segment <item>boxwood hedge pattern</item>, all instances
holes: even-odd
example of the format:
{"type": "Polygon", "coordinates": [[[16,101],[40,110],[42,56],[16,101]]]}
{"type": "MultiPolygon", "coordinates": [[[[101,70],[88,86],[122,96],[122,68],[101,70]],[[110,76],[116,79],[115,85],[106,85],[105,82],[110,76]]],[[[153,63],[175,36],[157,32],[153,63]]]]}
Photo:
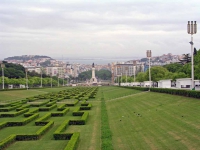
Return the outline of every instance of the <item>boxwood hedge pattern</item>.
{"type": "Polygon", "coordinates": [[[38,140],[54,125],[54,121],[51,120],[51,117],[63,117],[71,109],[67,107],[73,107],[77,105],[81,99],[81,106],[75,108],[71,115],[76,116],[81,116],[81,119],[75,119],[65,120],[57,129],[53,134],[54,140],[69,140],[68,144],[66,145],[65,149],[70,150],[75,150],[79,141],[80,133],[77,132],[73,133],[68,133],[64,132],[69,125],[85,125],[89,116],[89,112],[86,110],[90,110],[93,105],[87,101],[90,99],[95,98],[98,88],[99,87],[78,87],[76,88],[68,89],[57,92],[50,93],[31,97],[10,103],[0,104],[0,118],[12,118],[21,115],[25,118],[19,121],[14,121],[0,122],[0,130],[4,130],[2,129],[13,126],[24,126],[29,123],[35,120],[35,126],[42,126],[35,133],[29,134],[16,134],[10,135],[4,139],[0,141],[0,150],[4,149],[14,142],[19,141],[38,140]],[[64,102],[58,106],[56,105],[61,102],[68,99],[73,100],[69,102],[64,102]],[[44,111],[46,114],[40,117],[38,113],[44,111]],[[57,112],[52,112],[52,109],[54,109],[57,108],[57,112]]]}

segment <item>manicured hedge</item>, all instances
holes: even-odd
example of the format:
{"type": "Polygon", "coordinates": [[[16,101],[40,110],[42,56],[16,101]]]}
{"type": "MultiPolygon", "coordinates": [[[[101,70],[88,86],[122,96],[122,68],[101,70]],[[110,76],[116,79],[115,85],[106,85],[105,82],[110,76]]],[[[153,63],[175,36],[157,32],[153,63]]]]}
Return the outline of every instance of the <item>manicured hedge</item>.
{"type": "Polygon", "coordinates": [[[39,111],[49,111],[54,108],[56,108],[58,106],[55,104],[49,107],[41,107],[40,106],[39,111]]]}
{"type": "Polygon", "coordinates": [[[44,105],[48,103],[49,103],[49,101],[45,101],[45,102],[34,104],[34,103],[30,105],[33,107],[39,107],[44,105]]]}
{"type": "Polygon", "coordinates": [[[5,113],[0,114],[0,117],[15,117],[20,115],[28,111],[30,109],[27,108],[22,110],[21,110],[17,112],[11,113],[6,113],[4,114],[5,113]]]}
{"type": "Polygon", "coordinates": [[[90,110],[92,106],[92,104],[88,104],[87,106],[82,106],[81,105],[80,110],[90,110]]]}
{"type": "Polygon", "coordinates": [[[65,108],[63,111],[59,112],[55,112],[51,113],[51,116],[55,117],[56,116],[64,116],[69,110],[69,108],[65,108]]]}
{"type": "Polygon", "coordinates": [[[83,114],[80,120],[70,120],[69,124],[72,125],[85,125],[86,122],[89,115],[89,113],[87,112],[83,112],[83,114]]]}
{"type": "Polygon", "coordinates": [[[57,111],[61,111],[65,109],[66,104],[63,104],[57,107],[57,111]]]}
{"type": "Polygon", "coordinates": [[[21,141],[33,140],[37,140],[49,129],[53,126],[54,122],[52,121],[48,121],[50,122],[46,122],[46,124],[38,130],[35,134],[31,134],[19,135],[16,136],[16,140],[21,141]]]}
{"type": "Polygon", "coordinates": [[[10,104],[8,103],[4,103],[6,104],[0,104],[0,108],[10,106],[10,104]]]}
{"type": "Polygon", "coordinates": [[[106,104],[104,98],[105,97],[102,97],[101,110],[101,142],[102,140],[101,149],[104,150],[113,150],[112,141],[112,134],[110,129],[108,116],[107,113],[106,104]]]}
{"type": "Polygon", "coordinates": [[[50,121],[48,122],[47,123],[47,124],[38,130],[36,133],[39,137],[43,135],[47,130],[53,126],[54,122],[55,121],[50,121]]]}
{"type": "Polygon", "coordinates": [[[51,117],[51,113],[47,113],[47,114],[43,116],[35,121],[36,126],[44,124],[44,120],[45,120],[51,117]]]}
{"type": "Polygon", "coordinates": [[[33,114],[27,118],[23,120],[23,125],[24,125],[30,122],[39,117],[39,115],[40,114],[37,113],[33,114]]]}
{"type": "Polygon", "coordinates": [[[69,124],[69,120],[65,120],[57,129],[53,134],[55,140],[63,140],[70,139],[72,135],[71,133],[65,134],[67,133],[60,133],[65,130],[67,129],[65,128],[67,128],[69,124]]]}
{"type": "MultiPolygon", "coordinates": [[[[200,98],[200,91],[187,90],[183,89],[179,89],[163,88],[150,88],[150,90],[152,92],[167,93],[167,94],[178,95],[183,96],[196,98],[200,98]]],[[[149,89],[149,88],[143,87],[122,87],[124,88],[128,88],[144,91],[148,91],[149,89]]]]}
{"type": "Polygon", "coordinates": [[[76,107],[72,113],[73,116],[82,116],[84,112],[79,111],[80,109],[80,107],[77,107],[77,109],[76,107]]]}
{"type": "Polygon", "coordinates": [[[10,126],[8,127],[15,126],[21,126],[25,125],[38,117],[39,117],[39,114],[32,114],[32,115],[26,118],[21,121],[12,121],[14,122],[10,121],[6,122],[6,126],[10,126]]]}
{"type": "Polygon", "coordinates": [[[0,129],[4,128],[5,126],[6,128],[7,122],[3,122],[1,123],[0,124],[0,129]]]}
{"type": "Polygon", "coordinates": [[[20,135],[16,135],[16,140],[19,141],[23,141],[34,140],[38,140],[39,138],[40,137],[36,134],[18,134],[20,135]]]}
{"type": "Polygon", "coordinates": [[[79,101],[80,100],[76,100],[74,103],[70,104],[66,104],[66,106],[75,106],[79,101]]]}
{"type": "Polygon", "coordinates": [[[75,150],[78,144],[79,139],[80,135],[80,133],[76,132],[74,133],[73,134],[67,145],[64,150],[75,150]]]}
{"type": "Polygon", "coordinates": [[[52,101],[48,103],[47,102],[46,106],[49,107],[53,105],[54,104],[56,104],[56,101],[52,101]]]}
{"type": "Polygon", "coordinates": [[[170,94],[184,96],[196,98],[200,98],[200,91],[186,90],[180,89],[176,89],[162,88],[151,88],[150,91],[155,92],[165,93],[170,94]]]}
{"type": "Polygon", "coordinates": [[[8,112],[22,106],[23,105],[19,104],[17,105],[12,105],[14,106],[10,105],[13,107],[1,108],[0,107],[0,112],[8,112]]]}
{"type": "Polygon", "coordinates": [[[24,117],[28,117],[32,115],[34,113],[38,112],[39,110],[39,108],[34,108],[36,109],[33,109],[26,113],[24,113],[24,117]]]}
{"type": "Polygon", "coordinates": [[[29,108],[30,106],[30,104],[25,104],[25,105],[20,107],[15,110],[18,111],[19,111],[25,108],[29,108]]]}
{"type": "Polygon", "coordinates": [[[8,137],[4,139],[0,142],[0,150],[2,150],[15,141],[16,137],[17,136],[13,134],[8,137]]]}
{"type": "Polygon", "coordinates": [[[89,112],[84,112],[84,113],[81,118],[81,120],[85,121],[84,122],[85,125],[87,120],[87,119],[89,115],[89,112]]]}

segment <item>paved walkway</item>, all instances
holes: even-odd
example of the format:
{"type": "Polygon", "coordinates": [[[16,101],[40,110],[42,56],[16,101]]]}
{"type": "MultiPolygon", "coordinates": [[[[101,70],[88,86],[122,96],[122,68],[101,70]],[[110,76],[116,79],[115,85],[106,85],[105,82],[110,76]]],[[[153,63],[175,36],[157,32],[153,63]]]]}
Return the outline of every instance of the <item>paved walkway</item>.
{"type": "Polygon", "coordinates": [[[105,100],[105,102],[115,101],[116,100],[129,97],[141,94],[148,92],[150,91],[145,91],[143,92],[142,92],[134,94],[129,95],[116,98],[112,99],[105,100]]]}

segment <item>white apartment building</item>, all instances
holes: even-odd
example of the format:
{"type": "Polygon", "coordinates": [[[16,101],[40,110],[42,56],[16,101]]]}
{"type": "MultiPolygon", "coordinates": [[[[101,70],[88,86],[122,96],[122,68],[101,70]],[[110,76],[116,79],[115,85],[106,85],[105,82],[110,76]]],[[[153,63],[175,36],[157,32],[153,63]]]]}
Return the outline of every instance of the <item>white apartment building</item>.
{"type": "Polygon", "coordinates": [[[46,67],[46,73],[47,75],[58,76],[61,78],[63,78],[65,73],[65,68],[63,67],[46,67]]]}

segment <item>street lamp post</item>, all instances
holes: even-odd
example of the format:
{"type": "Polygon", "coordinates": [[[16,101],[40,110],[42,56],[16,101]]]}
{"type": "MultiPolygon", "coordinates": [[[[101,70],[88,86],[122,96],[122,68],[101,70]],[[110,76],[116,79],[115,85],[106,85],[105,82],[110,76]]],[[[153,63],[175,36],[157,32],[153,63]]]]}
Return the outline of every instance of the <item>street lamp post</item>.
{"type": "MultiPolygon", "coordinates": [[[[152,55],[151,50],[147,50],[146,55],[147,53],[147,58],[149,58],[149,79],[150,87],[151,89],[151,78],[150,65],[150,60],[152,55]]],[[[150,89],[148,90],[150,91],[150,89]]]]}
{"type": "Polygon", "coordinates": [[[120,86],[120,77],[119,79],[120,75],[119,70],[120,66],[117,66],[117,72],[118,82],[118,86],[120,86]]]}
{"type": "Polygon", "coordinates": [[[42,78],[43,68],[41,66],[41,89],[42,87],[42,78]]]}
{"type": "Polygon", "coordinates": [[[4,89],[4,70],[5,64],[1,63],[2,73],[2,89],[4,89]]]}
{"type": "Polygon", "coordinates": [[[58,80],[58,88],[59,86],[59,74],[57,74],[58,80]]]}
{"type": "Polygon", "coordinates": [[[51,89],[52,87],[52,73],[50,73],[51,79],[51,89]]]}
{"type": "Polygon", "coordinates": [[[135,81],[135,73],[136,65],[136,61],[133,61],[133,65],[134,73],[134,83],[135,81]]]}
{"type": "Polygon", "coordinates": [[[26,75],[26,88],[28,91],[28,76],[27,75],[28,69],[27,68],[25,69],[26,75]]]}
{"type": "Polygon", "coordinates": [[[122,72],[121,74],[121,85],[122,83],[122,72]]]}
{"type": "Polygon", "coordinates": [[[197,32],[197,25],[195,20],[193,25],[193,21],[192,20],[190,24],[190,20],[189,22],[188,20],[187,29],[188,34],[191,34],[191,42],[189,42],[191,45],[191,72],[192,84],[191,89],[195,88],[194,87],[194,68],[193,53],[194,50],[193,49],[193,43],[194,45],[193,40],[193,34],[196,34],[197,32]]]}
{"type": "Polygon", "coordinates": [[[127,83],[127,75],[128,67],[125,68],[126,74],[126,85],[127,83]]]}

